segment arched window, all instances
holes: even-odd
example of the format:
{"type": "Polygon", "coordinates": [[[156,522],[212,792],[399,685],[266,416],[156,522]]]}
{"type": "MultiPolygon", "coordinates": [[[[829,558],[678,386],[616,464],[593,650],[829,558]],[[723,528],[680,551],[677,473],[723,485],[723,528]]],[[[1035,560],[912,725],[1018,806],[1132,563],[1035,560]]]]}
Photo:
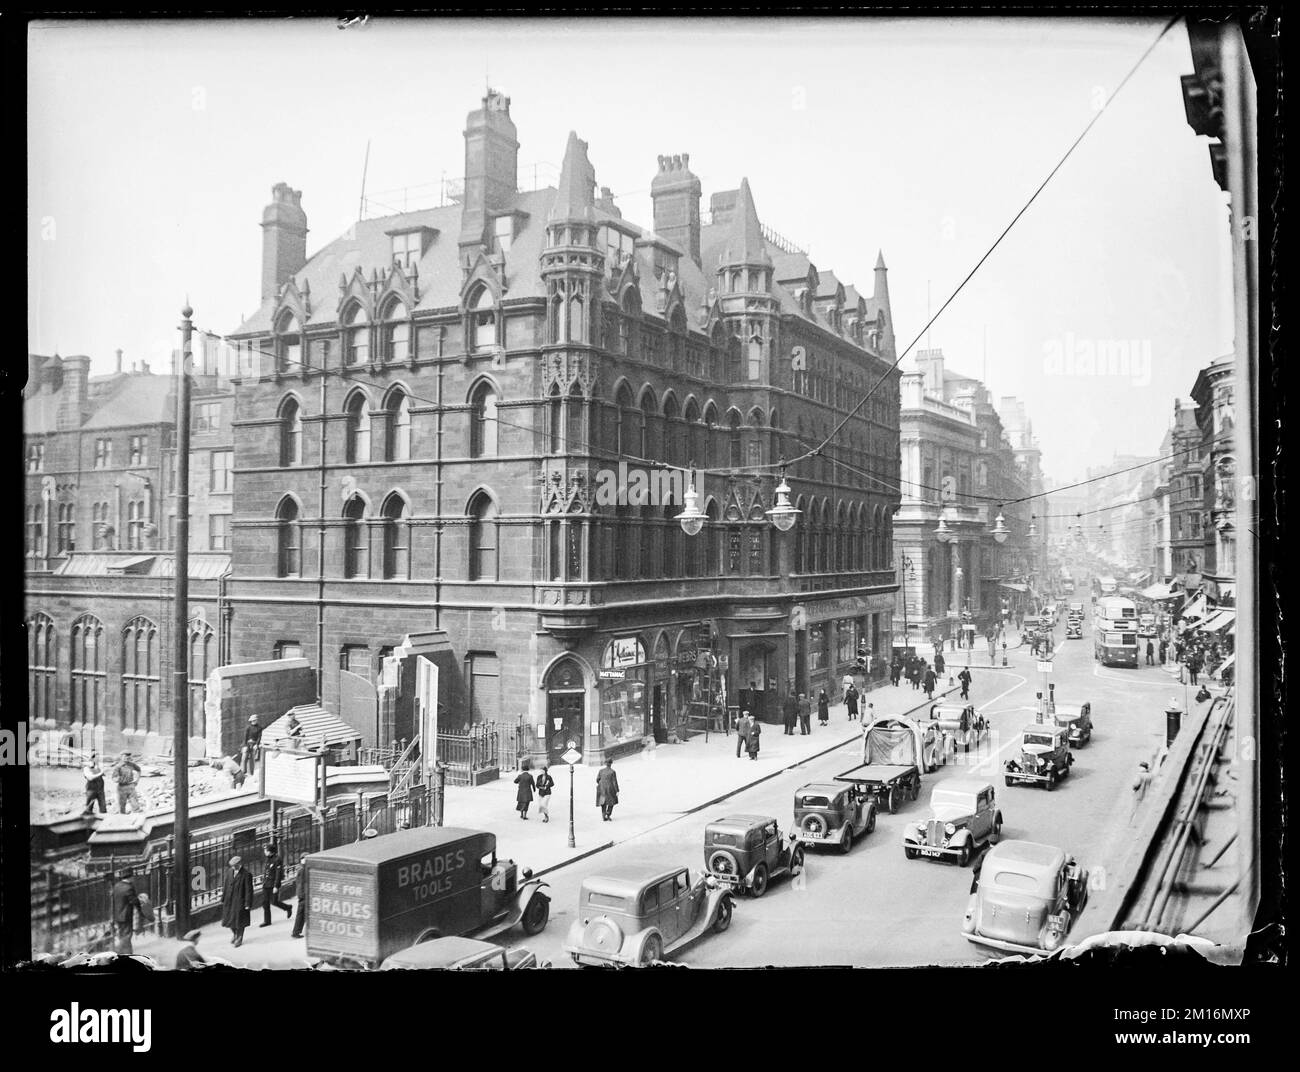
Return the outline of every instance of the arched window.
{"type": "Polygon", "coordinates": [[[498,427],[497,412],[498,396],[490,383],[484,381],[477,386],[471,395],[471,418],[470,457],[494,457],[498,451],[498,427]]]}
{"type": "Polygon", "coordinates": [[[634,289],[629,288],[625,293],[621,304],[622,314],[619,321],[619,352],[626,355],[633,356],[636,344],[636,326],[641,314],[641,305],[639,297],[634,289]]]}
{"type": "Polygon", "coordinates": [[[386,458],[391,461],[408,460],[411,456],[411,403],[410,396],[400,389],[395,389],[388,396],[386,408],[386,458]]]}
{"type": "Polygon", "coordinates": [[[344,314],[343,321],[345,325],[344,340],[345,361],[348,366],[358,366],[366,364],[369,360],[370,336],[369,318],[360,305],[354,303],[344,314]]]}
{"type": "Polygon", "coordinates": [[[660,575],[664,578],[675,578],[682,574],[679,558],[680,538],[685,536],[674,516],[681,510],[680,504],[669,503],[662,508],[661,541],[661,566],[660,575]]]}
{"type": "Polygon", "coordinates": [[[717,453],[715,442],[717,419],[717,407],[711,399],[705,406],[701,418],[701,422],[704,427],[702,434],[702,448],[696,454],[697,464],[705,468],[711,467],[714,463],[717,453]]]}
{"type": "Polygon", "coordinates": [[[277,575],[281,577],[299,576],[301,571],[301,539],[298,503],[292,498],[286,496],[278,505],[276,513],[277,543],[277,575]]]}
{"type": "Polygon", "coordinates": [[[749,416],[749,420],[751,431],[746,450],[746,465],[757,468],[763,464],[763,440],[762,429],[764,422],[764,416],[761,409],[754,407],[749,416]]]}
{"type": "Polygon", "coordinates": [[[302,440],[303,428],[301,408],[296,398],[288,397],[282,404],[279,411],[280,467],[298,466],[302,464],[302,440]]]}
{"type": "Polygon", "coordinates": [[[73,624],[70,635],[71,702],[70,713],[72,722],[100,724],[105,714],[106,670],[104,659],[103,640],[104,629],[101,620],[88,614],[80,616],[73,624]]]}
{"type": "Polygon", "coordinates": [[[349,578],[366,578],[369,573],[367,529],[365,519],[365,501],[358,495],[353,494],[344,506],[344,577],[349,578]]]}
{"type": "Polygon", "coordinates": [[[742,354],[740,340],[736,335],[728,335],[726,342],[726,359],[727,379],[728,383],[740,383],[745,379],[745,373],[742,364],[742,354]]]}
{"type": "Polygon", "coordinates": [[[692,539],[705,538],[703,572],[702,576],[709,577],[717,576],[721,571],[722,534],[718,523],[719,511],[715,501],[711,498],[706,502],[704,510],[706,518],[703,532],[692,539]]]}
{"type": "Polygon", "coordinates": [[[672,367],[676,370],[681,371],[683,365],[687,344],[687,322],[685,314],[680,305],[674,308],[670,321],[670,340],[672,367]]]}
{"type": "Polygon", "coordinates": [[[565,442],[564,449],[569,453],[588,453],[589,449],[584,424],[585,401],[580,385],[575,381],[571,387],[567,400],[565,442]]]}
{"type": "Polygon", "coordinates": [[[616,396],[617,414],[617,434],[616,449],[619,456],[630,456],[636,453],[638,435],[634,433],[633,416],[636,406],[629,386],[625,383],[620,386],[616,396]]]}
{"type": "Polygon", "coordinates": [[[399,301],[394,301],[388,306],[385,317],[382,336],[383,358],[389,362],[404,362],[410,358],[410,323],[405,305],[399,301]]]}
{"type": "Polygon", "coordinates": [[[733,468],[740,468],[743,464],[743,457],[741,427],[741,418],[738,412],[731,410],[728,415],[729,434],[728,445],[728,465],[733,468]]]}
{"type": "Polygon", "coordinates": [[[792,573],[799,574],[805,573],[805,563],[809,517],[803,497],[799,496],[795,503],[795,507],[800,511],[796,525],[794,529],[793,562],[792,573]]]}
{"type": "Polygon", "coordinates": [[[553,385],[547,400],[547,451],[553,454],[562,452],[563,422],[562,401],[558,385],[553,385]]]}
{"type": "Polygon", "coordinates": [[[562,291],[557,291],[552,297],[550,303],[550,321],[551,333],[550,338],[553,343],[561,343],[568,340],[567,310],[568,306],[562,291]]]}
{"type": "Polygon", "coordinates": [[[371,424],[368,401],[364,393],[357,391],[348,400],[345,407],[346,419],[346,462],[351,463],[367,463],[370,459],[371,424]]]}
{"type": "Polygon", "coordinates": [[[189,714],[190,724],[189,733],[191,737],[205,737],[204,705],[206,698],[206,681],[216,664],[215,633],[211,626],[196,617],[190,623],[189,648],[189,714]]]}
{"type": "Polygon", "coordinates": [[[757,327],[753,327],[748,340],[748,358],[747,373],[749,382],[758,382],[761,378],[762,372],[763,342],[757,327]]]}
{"type": "Polygon", "coordinates": [[[394,493],[388,496],[382,507],[383,529],[383,578],[388,579],[406,579],[409,571],[409,505],[401,495],[394,493]]]}
{"type": "Polygon", "coordinates": [[[469,554],[468,569],[469,579],[473,581],[493,581],[497,580],[498,560],[498,509],[491,497],[481,491],[472,500],[469,507],[469,554]]]}
{"type": "Polygon", "coordinates": [[[277,369],[281,372],[297,372],[301,369],[302,343],[299,322],[291,312],[287,310],[281,315],[276,327],[276,341],[277,369]]]}
{"type": "Polygon", "coordinates": [[[122,729],[148,733],[158,731],[158,709],[160,680],[157,625],[147,618],[139,616],[127,623],[122,635],[121,679],[122,695],[122,729]]]}
{"type": "Polygon", "coordinates": [[[472,348],[473,352],[480,352],[495,348],[497,344],[496,317],[493,305],[493,295],[487,286],[481,286],[474,296],[470,306],[471,312],[470,319],[472,348]]]}
{"type": "Polygon", "coordinates": [[[656,458],[659,441],[657,422],[657,406],[653,390],[646,388],[641,394],[641,416],[639,454],[642,459],[652,459],[656,458]]]}
{"type": "Polygon", "coordinates": [[[581,343],[587,342],[587,321],[585,313],[585,306],[582,296],[575,290],[568,299],[567,328],[566,341],[581,343]]]}
{"type": "Polygon", "coordinates": [[[53,619],[43,613],[36,613],[27,619],[29,691],[29,714],[32,719],[53,719],[56,715],[56,695],[57,665],[56,644],[53,619]]]}
{"type": "Polygon", "coordinates": [[[679,409],[675,396],[670,392],[666,393],[662,401],[663,423],[663,442],[665,459],[671,464],[681,464],[683,451],[689,449],[690,429],[681,429],[679,421],[679,409]],[[684,430],[686,435],[681,435],[684,430]]]}
{"type": "Polygon", "coordinates": [[[639,559],[637,552],[637,545],[634,541],[637,526],[630,506],[619,504],[614,508],[614,575],[616,579],[630,579],[635,577],[639,559]]]}

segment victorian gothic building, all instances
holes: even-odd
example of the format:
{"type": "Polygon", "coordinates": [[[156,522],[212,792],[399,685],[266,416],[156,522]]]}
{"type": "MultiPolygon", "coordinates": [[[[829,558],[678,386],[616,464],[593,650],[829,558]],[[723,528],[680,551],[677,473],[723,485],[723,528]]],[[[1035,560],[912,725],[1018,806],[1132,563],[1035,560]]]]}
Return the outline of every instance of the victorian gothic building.
{"type": "Polygon", "coordinates": [[[264,215],[261,308],[232,335],[242,372],[237,392],[232,608],[235,662],[303,655],[319,667],[321,697],[369,739],[386,744],[419,731],[420,659],[436,664],[441,724],[522,719],[537,755],[562,753],[571,741],[592,760],[663,740],[718,683],[774,718],[778,693],[830,683],[866,648],[883,657],[890,650],[894,594],[890,521],[897,504],[899,387],[885,262],[877,258],[873,295],[864,297],[762,225],[748,183],[712,195],[710,219],[701,218],[701,186],[685,155],[660,157],[652,184],[653,228],[632,224],[597,183],[585,142],[570,134],[557,187],[525,191],[516,184],[518,142],[508,99],[491,90],[465,127],[465,179],[459,204],[362,221],[308,257],[301,194],[280,183],[264,215]],[[800,514],[788,533],[766,517],[783,470],[800,514]],[[676,519],[692,479],[707,522],[690,537],[676,519]],[[848,414],[882,377],[866,406],[848,414]]]}

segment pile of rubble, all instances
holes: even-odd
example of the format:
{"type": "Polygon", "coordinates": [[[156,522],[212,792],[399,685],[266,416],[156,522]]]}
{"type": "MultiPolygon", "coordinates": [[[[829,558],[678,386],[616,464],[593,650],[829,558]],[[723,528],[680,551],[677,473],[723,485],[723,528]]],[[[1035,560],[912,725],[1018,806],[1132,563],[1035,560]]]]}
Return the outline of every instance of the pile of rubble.
{"type": "MultiPolygon", "coordinates": [[[[80,770],[65,768],[63,777],[56,780],[33,777],[30,792],[29,816],[32,822],[46,822],[80,814],[86,805],[80,770]],[[74,773],[77,785],[68,785],[74,773]]],[[[166,811],[174,805],[174,778],[170,766],[147,760],[141,764],[141,776],[137,786],[137,796],[144,812],[166,811]]],[[[187,775],[190,802],[231,790],[230,778],[222,769],[205,764],[190,767],[187,775]]],[[[106,800],[110,811],[117,811],[117,791],[110,772],[106,772],[106,800]]]]}

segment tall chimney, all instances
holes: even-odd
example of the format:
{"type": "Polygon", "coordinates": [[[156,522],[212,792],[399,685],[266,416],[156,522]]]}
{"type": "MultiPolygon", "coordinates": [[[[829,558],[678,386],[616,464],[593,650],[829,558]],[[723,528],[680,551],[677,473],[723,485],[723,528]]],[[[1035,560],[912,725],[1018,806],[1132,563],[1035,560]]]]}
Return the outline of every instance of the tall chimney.
{"type": "Polygon", "coordinates": [[[76,355],[62,359],[63,382],[59,397],[57,424],[60,430],[68,430],[80,427],[84,417],[87,395],[90,357],[82,355],[76,355]]]}
{"type": "Polygon", "coordinates": [[[261,296],[263,301],[276,298],[283,284],[306,264],[307,217],[301,207],[301,191],[294,190],[281,181],[272,188],[272,201],[263,212],[263,247],[261,296]]]}
{"type": "Polygon", "coordinates": [[[701,265],[700,233],[701,229],[700,204],[702,189],[700,181],[689,169],[689,154],[658,156],[659,171],[651,182],[654,228],[656,233],[684,250],[697,265],[701,265]]]}
{"type": "Polygon", "coordinates": [[[517,131],[509,113],[510,99],[494,89],[488,89],[481,108],[468,114],[465,132],[465,161],[461,232],[459,242],[462,252],[487,242],[490,216],[509,210],[517,191],[517,162],[518,150],[517,131]]]}
{"type": "Polygon", "coordinates": [[[115,370],[119,375],[122,371],[123,350],[119,348],[115,351],[116,359],[115,370]]]}

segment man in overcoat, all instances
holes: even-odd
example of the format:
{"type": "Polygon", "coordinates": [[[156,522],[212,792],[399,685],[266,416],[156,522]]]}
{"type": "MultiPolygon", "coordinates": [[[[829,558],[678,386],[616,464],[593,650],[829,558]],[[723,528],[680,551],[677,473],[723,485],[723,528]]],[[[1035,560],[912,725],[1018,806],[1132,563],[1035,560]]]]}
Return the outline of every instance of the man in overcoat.
{"type": "Polygon", "coordinates": [[[606,759],[604,765],[597,774],[596,783],[596,803],[601,809],[603,821],[612,821],[612,809],[619,801],[619,789],[617,776],[613,768],[613,759],[606,759]]]}
{"type": "Polygon", "coordinates": [[[230,859],[230,871],[223,886],[222,905],[222,926],[232,930],[232,946],[237,947],[242,945],[245,931],[250,923],[254,899],[254,887],[252,875],[244,865],[241,857],[235,856],[230,859]]]}
{"type": "Polygon", "coordinates": [[[141,910],[141,903],[135,887],[132,870],[128,868],[122,871],[112,890],[114,953],[129,955],[133,953],[133,936],[136,913],[141,910]]]}

